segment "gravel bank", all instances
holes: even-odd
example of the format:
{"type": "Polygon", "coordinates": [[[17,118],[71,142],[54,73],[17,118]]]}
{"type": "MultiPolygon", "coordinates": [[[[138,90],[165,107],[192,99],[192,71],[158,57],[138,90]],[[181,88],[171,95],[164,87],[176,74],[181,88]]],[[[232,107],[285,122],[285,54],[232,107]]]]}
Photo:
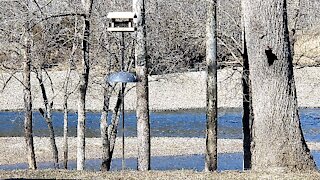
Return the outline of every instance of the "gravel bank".
{"type": "MultiPolygon", "coordinates": [[[[150,109],[153,111],[178,110],[185,109],[201,109],[205,108],[205,72],[188,72],[190,73],[172,74],[161,76],[151,76],[149,85],[150,87],[150,109]]],[[[298,101],[300,107],[320,107],[320,67],[307,67],[300,69],[295,69],[295,76],[297,89],[298,101]]],[[[242,108],[241,82],[241,69],[235,70],[226,68],[218,71],[218,106],[224,108],[242,108]]],[[[0,93],[0,110],[12,110],[23,109],[23,91],[22,84],[18,81],[22,79],[21,74],[16,74],[16,77],[11,79],[6,85],[5,89],[0,93]]],[[[87,110],[98,111],[102,109],[102,90],[101,83],[104,79],[98,75],[100,73],[92,71],[90,81],[87,99],[87,110]]],[[[54,86],[54,93],[48,89],[49,97],[54,100],[54,109],[61,110],[63,106],[63,91],[62,93],[65,72],[53,72],[49,73],[54,86]]],[[[77,109],[77,101],[78,91],[75,89],[79,78],[76,72],[72,76],[70,91],[74,92],[69,99],[69,107],[72,111],[77,109]]],[[[40,91],[36,79],[32,75],[33,106],[35,110],[43,106],[40,91]]],[[[130,90],[125,97],[126,110],[135,110],[135,89],[132,84],[128,86],[130,90]]],[[[9,76],[8,74],[1,74],[0,81],[0,87],[3,87],[6,80],[9,76]]],[[[49,78],[47,78],[45,84],[50,88],[49,78]]],[[[115,102],[115,96],[110,101],[113,106],[115,102]]]]}
{"type": "MultiPolygon", "coordinates": [[[[179,138],[157,137],[151,139],[151,152],[152,156],[165,156],[188,155],[203,154],[205,151],[205,138],[179,138]]],[[[25,142],[23,137],[1,137],[0,140],[1,152],[0,165],[22,163],[27,162],[25,148],[25,142]]],[[[51,150],[49,144],[49,137],[35,137],[34,140],[36,157],[38,162],[50,161],[52,159],[51,150]]],[[[238,139],[218,139],[218,153],[233,153],[242,151],[242,140],[238,139]]],[[[86,159],[101,158],[101,143],[99,138],[86,138],[86,159]]],[[[137,138],[125,138],[125,157],[137,157],[137,138]]],[[[69,159],[76,160],[76,137],[69,137],[69,159]]],[[[120,158],[122,149],[121,144],[121,139],[118,137],[114,153],[114,158],[120,158]]],[[[59,159],[62,160],[62,137],[56,138],[59,152],[59,159]]],[[[308,143],[308,145],[311,150],[320,150],[320,143],[312,142],[308,143]]]]}
{"type": "MultiPolygon", "coordinates": [[[[179,138],[157,137],[151,139],[151,150],[152,156],[165,156],[186,155],[203,154],[205,147],[205,139],[201,138],[179,138]]],[[[0,137],[1,151],[0,164],[11,164],[27,162],[25,148],[25,141],[23,137],[0,137]]],[[[51,160],[52,158],[49,139],[48,137],[36,137],[34,138],[36,157],[38,162],[51,160]]],[[[101,147],[101,142],[100,138],[86,138],[86,159],[96,158],[100,158],[102,150],[101,147]]],[[[241,140],[229,139],[219,139],[218,144],[219,146],[218,153],[225,153],[240,152],[242,148],[241,140]]],[[[125,157],[137,157],[137,138],[125,138],[125,157]]],[[[75,137],[69,137],[69,158],[75,160],[76,158],[76,147],[77,145],[75,137]]],[[[117,138],[114,154],[114,158],[120,158],[122,150],[121,143],[122,138],[117,138]]],[[[59,152],[59,159],[62,160],[62,137],[57,137],[56,139],[59,152]]]]}

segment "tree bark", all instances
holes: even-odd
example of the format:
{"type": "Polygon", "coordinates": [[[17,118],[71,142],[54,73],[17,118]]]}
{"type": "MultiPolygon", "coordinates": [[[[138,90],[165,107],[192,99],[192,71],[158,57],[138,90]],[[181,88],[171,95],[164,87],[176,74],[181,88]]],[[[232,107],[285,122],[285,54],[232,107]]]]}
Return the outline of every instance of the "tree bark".
{"type": "Polygon", "coordinates": [[[78,41],[76,37],[77,37],[77,33],[78,23],[77,24],[78,19],[76,15],[75,17],[74,32],[74,38],[72,46],[72,49],[69,60],[68,68],[64,84],[64,93],[63,108],[64,116],[63,120],[64,124],[63,131],[63,163],[64,169],[67,169],[68,167],[68,101],[70,93],[68,91],[71,73],[72,71],[72,65],[74,62],[74,56],[76,52],[78,41]]]}
{"type": "Polygon", "coordinates": [[[53,162],[54,160],[54,168],[59,168],[58,150],[56,144],[54,131],[52,123],[52,116],[51,111],[53,104],[53,102],[49,103],[49,102],[44,84],[42,76],[42,70],[40,66],[39,69],[37,73],[37,77],[41,91],[45,108],[45,111],[44,111],[40,108],[39,110],[41,115],[42,115],[46,122],[49,130],[50,143],[51,147],[53,162]]]}
{"type": "MultiPolygon", "coordinates": [[[[64,124],[63,129],[63,163],[64,169],[67,169],[68,167],[68,97],[69,99],[68,87],[70,78],[71,70],[71,63],[70,61],[69,65],[64,86],[64,93],[63,106],[63,110],[64,114],[63,119],[64,124]]],[[[74,50],[74,46],[73,44],[73,48],[74,50]]]]}
{"type": "Polygon", "coordinates": [[[82,0],[82,5],[85,12],[84,19],[83,41],[82,44],[83,51],[82,68],[82,72],[80,76],[79,92],[78,113],[77,137],[77,170],[84,170],[85,162],[85,128],[86,112],[85,112],[86,94],[88,85],[89,71],[90,67],[89,54],[89,50],[90,22],[90,17],[92,8],[93,0],[82,0]]]}
{"type": "MultiPolygon", "coordinates": [[[[23,74],[24,94],[24,102],[25,114],[24,125],[25,137],[27,152],[28,161],[29,169],[35,170],[37,168],[35,156],[33,139],[32,120],[32,106],[31,85],[31,80],[30,76],[31,72],[31,51],[31,43],[29,37],[25,37],[25,45],[26,43],[25,49],[22,49],[22,54],[24,61],[23,74]]],[[[26,36],[30,36],[28,31],[26,36]]],[[[26,28],[29,28],[28,24],[26,28]]]]}
{"type": "Polygon", "coordinates": [[[206,116],[207,121],[206,124],[206,145],[205,168],[206,171],[213,171],[217,170],[217,32],[216,5],[217,1],[215,0],[208,1],[207,10],[206,35],[206,53],[207,73],[207,77],[206,81],[207,85],[206,104],[207,109],[206,116]]]}
{"type": "Polygon", "coordinates": [[[119,122],[120,113],[120,108],[123,102],[122,101],[121,90],[119,90],[117,98],[117,101],[113,111],[111,122],[111,123],[108,127],[108,133],[110,144],[110,161],[111,161],[113,154],[116,141],[117,133],[117,129],[119,122]]]}
{"type": "Polygon", "coordinates": [[[315,164],[304,139],[299,118],[295,84],[294,80],[289,38],[287,15],[286,9],[287,1],[283,0],[276,1],[272,0],[243,0],[242,3],[245,33],[245,37],[247,44],[248,56],[250,71],[250,78],[252,85],[252,102],[254,119],[252,126],[252,169],[256,171],[278,171],[315,170],[315,164]]]}
{"type": "Polygon", "coordinates": [[[63,108],[64,116],[63,120],[64,124],[63,131],[63,165],[64,169],[67,169],[68,167],[68,97],[67,92],[65,92],[64,99],[63,108]]]}
{"type": "Polygon", "coordinates": [[[104,99],[103,110],[101,116],[100,126],[102,145],[102,158],[101,171],[109,171],[110,169],[111,163],[110,146],[110,142],[108,136],[108,125],[107,121],[109,109],[110,96],[109,91],[110,91],[110,87],[107,85],[108,86],[104,88],[104,99]]]}
{"type": "Polygon", "coordinates": [[[138,145],[138,170],[143,171],[150,170],[150,129],[149,114],[148,79],[147,58],[146,45],[146,35],[145,12],[145,4],[144,0],[133,0],[133,11],[137,14],[137,18],[136,27],[137,25],[136,34],[135,59],[136,61],[136,73],[138,81],[136,85],[137,103],[136,109],[137,121],[137,136],[139,144],[138,145]]]}
{"type": "Polygon", "coordinates": [[[244,161],[243,165],[245,171],[251,169],[251,158],[252,154],[251,152],[252,130],[252,125],[254,118],[252,106],[252,96],[251,85],[251,81],[249,77],[250,72],[249,69],[248,55],[247,52],[246,41],[244,37],[245,35],[245,31],[244,28],[242,32],[243,34],[243,50],[242,54],[243,58],[243,68],[242,77],[243,99],[243,115],[242,119],[243,129],[243,141],[244,161]]]}

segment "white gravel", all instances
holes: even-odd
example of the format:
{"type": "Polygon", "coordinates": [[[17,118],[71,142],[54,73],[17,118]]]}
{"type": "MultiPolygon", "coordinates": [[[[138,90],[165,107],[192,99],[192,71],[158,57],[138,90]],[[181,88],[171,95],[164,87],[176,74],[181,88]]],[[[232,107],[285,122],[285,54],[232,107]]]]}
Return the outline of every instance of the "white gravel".
{"type": "MultiPolygon", "coordinates": [[[[151,139],[151,156],[166,156],[187,155],[204,154],[205,150],[205,138],[194,138],[162,137],[156,137],[151,139]]],[[[26,160],[25,142],[23,137],[0,137],[0,144],[1,151],[0,160],[0,165],[7,164],[23,163],[28,161],[26,160]]],[[[34,140],[36,158],[38,162],[50,161],[52,160],[52,156],[49,139],[48,137],[35,137],[34,140]]],[[[218,139],[218,153],[231,153],[242,152],[242,139],[218,139]]],[[[86,159],[101,158],[101,153],[102,151],[100,138],[86,138],[86,159]]],[[[137,138],[125,138],[125,157],[137,157],[137,138]]],[[[76,160],[76,137],[69,137],[69,159],[76,160]]],[[[122,150],[121,142],[122,138],[117,138],[114,154],[113,158],[120,158],[122,150]]],[[[62,137],[56,138],[59,154],[59,159],[62,160],[62,137]]],[[[308,147],[312,150],[320,150],[320,143],[316,142],[308,142],[308,147]]]]}
{"type": "MultiPolygon", "coordinates": [[[[190,73],[172,74],[161,76],[153,76],[149,78],[150,100],[150,109],[154,111],[159,110],[205,109],[205,76],[205,72],[188,72],[190,73]]],[[[299,107],[320,107],[320,67],[307,67],[300,69],[295,69],[295,75],[299,107]]],[[[239,68],[235,70],[228,68],[218,71],[218,107],[242,108],[242,101],[241,72],[239,68]]],[[[16,77],[11,79],[6,85],[3,90],[4,84],[10,75],[3,73],[0,76],[0,86],[2,90],[0,94],[0,110],[12,110],[23,109],[23,87],[21,83],[22,78],[21,74],[16,74],[16,77]]],[[[103,78],[99,77],[98,72],[92,71],[88,93],[86,106],[88,110],[99,111],[102,107],[102,99],[103,101],[101,82],[103,82],[103,78]]],[[[50,88],[49,78],[45,82],[48,88],[49,98],[54,99],[54,109],[61,110],[63,106],[62,105],[63,94],[62,90],[65,74],[62,70],[57,72],[51,72],[50,76],[53,82],[54,88],[54,94],[50,88]]],[[[75,71],[72,75],[72,79],[70,91],[74,92],[69,99],[69,107],[72,111],[77,109],[77,102],[78,92],[76,88],[79,78],[75,71]]],[[[37,109],[42,106],[42,98],[37,81],[32,75],[33,108],[37,109]]],[[[134,110],[136,101],[134,84],[129,84],[130,90],[125,97],[125,105],[127,110],[134,110]]],[[[111,104],[115,104],[115,96],[111,100],[111,104]]]]}

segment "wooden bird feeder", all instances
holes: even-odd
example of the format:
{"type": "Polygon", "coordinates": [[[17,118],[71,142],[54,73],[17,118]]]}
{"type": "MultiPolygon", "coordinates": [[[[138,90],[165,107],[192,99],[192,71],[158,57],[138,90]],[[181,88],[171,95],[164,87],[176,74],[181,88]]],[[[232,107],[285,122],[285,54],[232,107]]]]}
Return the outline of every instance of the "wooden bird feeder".
{"type": "Polygon", "coordinates": [[[134,12],[109,12],[107,16],[107,18],[111,20],[111,21],[109,24],[108,31],[117,32],[133,32],[135,31],[134,22],[134,18],[136,18],[136,16],[134,12]]]}

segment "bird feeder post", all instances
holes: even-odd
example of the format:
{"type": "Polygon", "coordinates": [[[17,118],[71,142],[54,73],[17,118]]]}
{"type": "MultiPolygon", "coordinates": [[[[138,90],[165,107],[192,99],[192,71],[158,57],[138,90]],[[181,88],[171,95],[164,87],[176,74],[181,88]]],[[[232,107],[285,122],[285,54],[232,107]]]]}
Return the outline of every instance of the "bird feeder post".
{"type": "Polygon", "coordinates": [[[125,128],[124,107],[124,94],[125,88],[124,84],[127,83],[131,82],[135,82],[137,81],[136,77],[132,74],[125,71],[124,58],[125,58],[124,53],[125,48],[124,39],[124,32],[134,32],[135,30],[134,23],[134,18],[136,18],[135,14],[131,12],[112,12],[108,13],[107,18],[111,20],[111,24],[110,22],[109,27],[107,30],[113,32],[121,32],[121,40],[120,44],[121,58],[121,71],[110,75],[107,80],[109,82],[120,82],[121,84],[121,88],[122,108],[121,106],[122,114],[122,170],[126,169],[125,168],[125,140],[124,142],[125,134],[125,128]]]}

